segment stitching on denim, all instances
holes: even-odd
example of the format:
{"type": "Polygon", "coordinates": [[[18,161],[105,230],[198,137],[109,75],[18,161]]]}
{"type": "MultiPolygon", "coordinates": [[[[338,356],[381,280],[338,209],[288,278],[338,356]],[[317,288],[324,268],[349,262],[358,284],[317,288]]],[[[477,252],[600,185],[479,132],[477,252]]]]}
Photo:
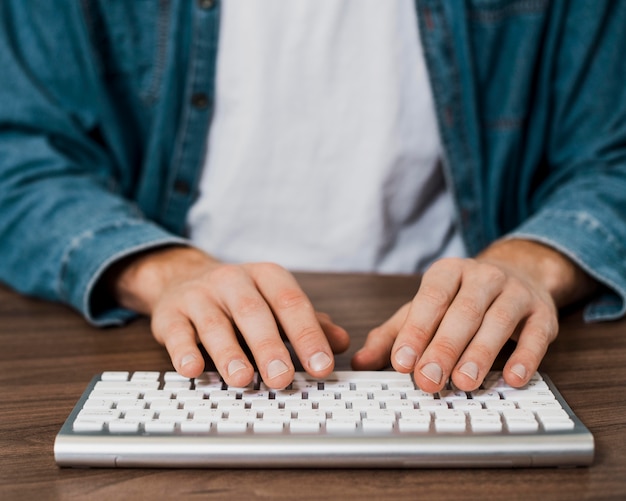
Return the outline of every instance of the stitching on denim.
{"type": "Polygon", "coordinates": [[[156,47],[154,58],[154,63],[153,67],[152,80],[148,89],[144,94],[142,98],[146,105],[150,106],[157,101],[163,77],[165,70],[169,38],[170,16],[170,0],[159,0],[159,6],[156,47]]]}
{"type": "Polygon", "coordinates": [[[531,14],[544,11],[549,5],[548,0],[520,0],[519,2],[513,3],[508,3],[505,5],[474,7],[470,7],[467,18],[471,21],[486,22],[496,22],[501,21],[507,18],[523,14],[531,14]]]}

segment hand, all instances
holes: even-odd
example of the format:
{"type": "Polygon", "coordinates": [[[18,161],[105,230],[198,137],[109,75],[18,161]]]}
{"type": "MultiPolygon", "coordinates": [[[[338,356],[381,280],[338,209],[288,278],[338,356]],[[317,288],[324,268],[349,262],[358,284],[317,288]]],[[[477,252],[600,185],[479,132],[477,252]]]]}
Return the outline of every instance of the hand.
{"type": "Polygon", "coordinates": [[[402,373],[414,372],[414,379],[421,389],[430,392],[441,390],[449,376],[458,388],[468,391],[478,388],[500,351],[509,338],[517,339],[517,346],[504,367],[503,375],[508,384],[517,387],[524,385],[537,369],[551,342],[556,338],[558,331],[557,308],[584,297],[594,289],[595,282],[564,256],[540,244],[519,240],[511,240],[495,244],[476,259],[443,259],[435,263],[424,275],[418,291],[412,302],[399,309],[392,318],[370,333],[364,346],[353,358],[353,368],[368,369],[383,367],[390,359],[394,368],[402,373]]]}
{"type": "Polygon", "coordinates": [[[113,290],[119,303],[136,311],[150,315],[153,335],[167,350],[177,371],[188,377],[196,377],[204,370],[204,362],[197,344],[201,341],[226,383],[236,386],[245,386],[252,380],[254,369],[236,335],[235,325],[252,354],[264,382],[271,388],[283,388],[293,380],[294,370],[290,355],[281,337],[280,327],[292,345],[305,370],[315,377],[325,377],[334,367],[333,353],[346,350],[350,341],[346,331],[333,323],[327,315],[314,311],[312,305],[291,274],[277,265],[264,263],[237,265],[225,265],[196,249],[183,247],[172,247],[133,257],[122,263],[112,272],[113,290]]]}

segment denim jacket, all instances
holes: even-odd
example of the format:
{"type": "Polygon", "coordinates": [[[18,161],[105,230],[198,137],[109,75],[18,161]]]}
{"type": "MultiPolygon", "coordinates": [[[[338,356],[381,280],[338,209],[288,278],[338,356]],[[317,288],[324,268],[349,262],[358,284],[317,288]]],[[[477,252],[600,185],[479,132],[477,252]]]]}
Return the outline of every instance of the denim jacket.
{"type": "MultiPolygon", "coordinates": [[[[24,293],[70,304],[96,325],[120,323],[132,313],[108,305],[99,292],[99,280],[111,263],[134,252],[171,243],[186,243],[185,215],[196,197],[213,107],[220,0],[1,0],[0,5],[0,280],[24,293]]],[[[458,219],[467,249],[473,255],[498,238],[523,237],[557,248],[606,286],[585,308],[587,320],[618,318],[626,310],[626,2],[607,0],[416,0],[421,35],[434,96],[444,152],[444,171],[456,202],[458,219]]]]}

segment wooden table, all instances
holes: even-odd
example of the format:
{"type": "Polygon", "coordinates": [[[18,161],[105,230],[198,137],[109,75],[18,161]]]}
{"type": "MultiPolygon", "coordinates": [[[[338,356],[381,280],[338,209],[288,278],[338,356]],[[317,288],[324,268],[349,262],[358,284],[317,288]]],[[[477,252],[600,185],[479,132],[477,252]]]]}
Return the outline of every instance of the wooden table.
{"type": "MultiPolygon", "coordinates": [[[[106,370],[170,370],[171,366],[165,351],[153,341],[145,318],[122,328],[99,330],[88,326],[83,319],[65,307],[24,298],[0,286],[0,500],[25,499],[270,499],[274,500],[337,499],[540,499],[626,499],[626,321],[585,326],[577,312],[562,319],[560,336],[553,345],[542,366],[595,437],[597,451],[594,464],[589,468],[496,470],[256,470],[59,469],[53,459],[53,442],[57,432],[93,374],[106,370]]],[[[350,354],[360,347],[369,329],[386,319],[399,305],[413,297],[418,278],[360,275],[301,274],[297,276],[319,310],[327,312],[350,332],[354,341],[349,352],[338,357],[337,368],[349,368],[350,354]]]]}

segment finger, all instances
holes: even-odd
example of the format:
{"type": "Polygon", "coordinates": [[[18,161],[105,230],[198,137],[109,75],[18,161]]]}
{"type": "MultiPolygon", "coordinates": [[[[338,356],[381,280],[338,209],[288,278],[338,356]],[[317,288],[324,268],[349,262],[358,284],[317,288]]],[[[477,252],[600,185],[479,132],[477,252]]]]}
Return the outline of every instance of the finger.
{"type": "Polygon", "coordinates": [[[550,345],[558,335],[558,322],[556,313],[549,308],[545,308],[530,316],[521,330],[516,347],[503,369],[503,375],[506,382],[513,387],[520,387],[525,385],[537,370],[550,345]]]}
{"type": "Polygon", "coordinates": [[[414,369],[415,364],[430,342],[446,312],[461,286],[462,270],[462,264],[460,260],[446,259],[435,262],[424,275],[417,293],[412,302],[405,316],[404,321],[398,332],[391,353],[391,362],[394,368],[401,372],[408,372],[414,369]]]}
{"type": "Polygon", "coordinates": [[[215,276],[215,281],[226,285],[218,288],[220,295],[217,299],[222,302],[221,307],[234,321],[246,342],[255,359],[258,370],[264,382],[271,388],[284,388],[293,380],[294,368],[288,351],[281,338],[275,318],[269,306],[249,274],[244,268],[236,266],[224,266],[214,272],[215,276]]]}
{"type": "MultiPolygon", "coordinates": [[[[389,364],[391,350],[399,330],[404,323],[409,309],[408,303],[402,307],[388,320],[370,332],[367,337],[364,346],[352,357],[352,367],[356,370],[375,370],[383,368],[389,364]]],[[[395,368],[401,372],[407,372],[413,368],[415,361],[413,360],[412,366],[408,369],[401,366],[395,368]]]]}
{"type": "Polygon", "coordinates": [[[345,352],[349,348],[350,342],[350,337],[346,330],[333,322],[331,318],[328,314],[321,312],[316,312],[319,323],[322,329],[325,334],[333,353],[337,354],[345,352]]]}
{"type": "Polygon", "coordinates": [[[460,390],[471,391],[479,387],[505,343],[510,339],[529,315],[532,307],[532,297],[528,290],[517,283],[512,283],[495,300],[488,309],[478,330],[460,357],[452,374],[452,380],[460,390]]]}
{"type": "Polygon", "coordinates": [[[151,327],[154,336],[157,341],[165,346],[176,371],[183,376],[191,378],[199,376],[204,369],[204,359],[197,345],[197,339],[196,332],[186,316],[175,310],[170,309],[164,310],[157,309],[152,316],[151,327]]]}
{"type": "Polygon", "coordinates": [[[250,271],[258,289],[266,300],[306,371],[315,377],[323,377],[329,374],[334,368],[334,359],[333,352],[325,333],[322,328],[312,304],[306,295],[299,286],[293,275],[277,265],[271,264],[257,265],[250,271]]]}
{"type": "Polygon", "coordinates": [[[248,359],[238,340],[231,321],[222,310],[202,296],[196,295],[187,300],[185,304],[188,315],[202,343],[215,365],[218,371],[228,385],[239,387],[247,386],[254,378],[254,368],[248,359]]]}

